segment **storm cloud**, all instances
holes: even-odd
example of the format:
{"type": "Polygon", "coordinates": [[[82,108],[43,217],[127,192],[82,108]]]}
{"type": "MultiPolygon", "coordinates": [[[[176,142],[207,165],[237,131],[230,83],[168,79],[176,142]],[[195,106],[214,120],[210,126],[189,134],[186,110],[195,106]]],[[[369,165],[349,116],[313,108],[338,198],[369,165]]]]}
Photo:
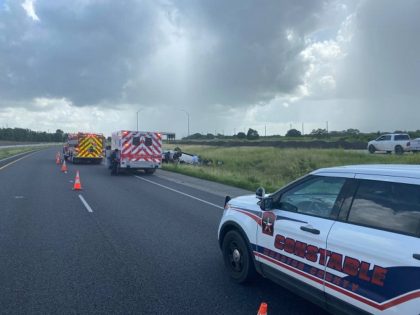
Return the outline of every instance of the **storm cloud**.
{"type": "Polygon", "coordinates": [[[8,8],[1,11],[0,63],[1,71],[0,92],[4,99],[32,99],[37,97],[66,98],[76,106],[91,105],[101,103],[111,106],[123,102],[135,102],[149,105],[178,103],[182,104],[191,103],[195,105],[224,104],[229,106],[246,105],[271,98],[278,93],[292,92],[301,82],[305,69],[299,54],[305,47],[303,37],[316,26],[323,5],[310,1],[264,1],[257,5],[252,1],[212,1],[205,3],[194,1],[166,2],[144,1],[62,1],[40,0],[34,3],[38,20],[30,19],[18,1],[5,1],[8,8]]]}
{"type": "Polygon", "coordinates": [[[307,123],[306,130],[323,127],[327,119],[333,129],[357,128],[368,131],[374,130],[417,129],[417,123],[409,113],[419,114],[420,44],[416,39],[420,30],[419,1],[352,1],[342,0],[320,1],[259,1],[243,0],[221,1],[191,1],[183,0],[139,1],[85,0],[65,1],[43,0],[0,0],[0,123],[37,129],[54,128],[74,129],[81,124],[67,114],[74,110],[79,120],[87,113],[95,113],[95,121],[84,121],[84,129],[98,128],[109,133],[118,118],[120,128],[134,128],[136,111],[141,110],[144,128],[186,132],[179,122],[185,120],[181,109],[190,111],[192,132],[208,132],[241,130],[250,127],[261,130],[268,125],[269,133],[283,133],[293,124],[307,123]],[[396,103],[399,107],[399,115],[392,112],[396,103]],[[384,119],[375,119],[379,111],[384,119]]]}

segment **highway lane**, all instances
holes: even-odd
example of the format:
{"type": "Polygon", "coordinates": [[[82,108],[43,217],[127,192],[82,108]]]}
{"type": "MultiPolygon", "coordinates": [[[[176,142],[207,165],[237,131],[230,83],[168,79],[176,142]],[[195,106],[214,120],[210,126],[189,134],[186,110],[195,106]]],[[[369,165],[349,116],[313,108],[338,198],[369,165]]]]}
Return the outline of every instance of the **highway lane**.
{"type": "Polygon", "coordinates": [[[34,151],[24,152],[10,156],[3,158],[0,159],[0,170],[7,167],[7,166],[15,163],[16,162],[21,160],[37,151],[35,149],[34,151]]]}
{"type": "Polygon", "coordinates": [[[127,175],[112,177],[103,165],[69,165],[69,173],[62,174],[54,162],[55,149],[49,149],[34,154],[0,171],[0,199],[2,203],[0,210],[0,310],[5,313],[103,313],[126,314],[132,313],[177,314],[255,314],[261,301],[267,301],[270,314],[325,314],[319,308],[265,279],[261,279],[251,285],[242,286],[233,283],[227,278],[217,241],[217,228],[222,212],[223,198],[200,189],[165,180],[163,176],[127,175]],[[83,190],[78,192],[71,190],[76,168],[80,171],[83,190]],[[89,212],[79,198],[81,194],[93,212],[89,212]]]}

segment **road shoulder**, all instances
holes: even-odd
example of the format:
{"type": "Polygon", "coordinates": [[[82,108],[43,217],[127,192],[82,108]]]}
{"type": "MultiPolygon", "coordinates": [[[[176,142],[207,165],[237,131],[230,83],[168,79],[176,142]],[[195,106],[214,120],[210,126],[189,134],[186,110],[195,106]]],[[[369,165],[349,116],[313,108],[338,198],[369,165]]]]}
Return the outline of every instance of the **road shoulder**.
{"type": "Polygon", "coordinates": [[[202,179],[181,174],[160,169],[156,171],[155,176],[172,182],[213,194],[215,195],[224,197],[224,196],[228,195],[232,197],[240,196],[241,195],[252,194],[253,192],[246,190],[222,184],[202,179]]]}

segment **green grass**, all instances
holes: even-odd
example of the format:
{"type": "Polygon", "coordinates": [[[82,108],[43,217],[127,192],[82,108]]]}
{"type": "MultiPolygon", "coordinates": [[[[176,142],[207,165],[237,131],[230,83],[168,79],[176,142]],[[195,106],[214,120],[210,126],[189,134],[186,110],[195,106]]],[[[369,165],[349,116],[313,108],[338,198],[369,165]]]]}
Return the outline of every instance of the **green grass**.
{"type": "MultiPolygon", "coordinates": [[[[357,164],[420,164],[420,154],[405,154],[401,156],[396,155],[378,154],[371,155],[361,151],[354,151],[339,149],[287,149],[264,147],[220,147],[189,145],[180,145],[181,149],[186,152],[198,154],[203,159],[207,159],[223,161],[223,165],[214,164],[210,166],[177,165],[171,164],[162,166],[164,169],[218,182],[254,191],[259,186],[263,186],[267,191],[272,192],[289,182],[304,175],[313,170],[324,167],[357,164]]],[[[174,148],[166,144],[165,149],[174,148]]]]}
{"type": "Polygon", "coordinates": [[[44,148],[42,147],[30,147],[12,148],[4,148],[2,149],[0,145],[0,160],[17,154],[22,153],[23,153],[40,149],[44,148]]]}

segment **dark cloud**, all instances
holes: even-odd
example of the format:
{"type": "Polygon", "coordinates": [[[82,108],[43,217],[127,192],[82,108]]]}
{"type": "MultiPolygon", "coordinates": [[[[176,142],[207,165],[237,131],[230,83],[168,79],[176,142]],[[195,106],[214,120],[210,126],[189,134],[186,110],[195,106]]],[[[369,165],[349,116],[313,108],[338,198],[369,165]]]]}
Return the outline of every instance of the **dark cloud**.
{"type": "Polygon", "coordinates": [[[34,21],[28,17],[20,4],[16,1],[7,2],[10,9],[0,11],[0,93],[3,99],[19,100],[28,100],[36,97],[67,98],[77,105],[91,105],[103,102],[114,102],[120,99],[124,85],[137,69],[138,56],[148,56],[159,42],[153,34],[157,36],[155,7],[147,2],[143,2],[140,6],[137,1],[64,1],[42,0],[36,2],[36,13],[41,21],[34,21]]]}
{"type": "Polygon", "coordinates": [[[126,0],[72,1],[37,0],[35,4],[35,11],[40,20],[34,21],[29,18],[18,1],[6,1],[9,10],[0,9],[0,91],[3,106],[8,101],[28,101],[37,97],[66,98],[78,106],[100,104],[111,107],[126,102],[141,104],[146,106],[163,104],[192,107],[219,104],[230,106],[247,105],[268,100],[279,94],[292,92],[301,82],[306,67],[298,54],[305,48],[304,37],[317,26],[324,3],[314,1],[210,1],[206,2],[188,1],[163,2],[126,0]]]}
{"type": "Polygon", "coordinates": [[[323,3],[313,1],[264,1],[260,2],[239,0],[237,1],[209,1],[205,2],[189,1],[174,1],[173,6],[167,9],[176,17],[171,20],[174,27],[182,32],[182,36],[179,40],[187,40],[189,50],[185,60],[180,61],[176,55],[168,56],[172,62],[166,70],[164,81],[166,86],[159,95],[156,90],[157,81],[152,78],[161,75],[150,68],[152,80],[148,75],[137,82],[142,101],[152,103],[157,100],[163,103],[188,104],[195,107],[202,105],[222,104],[228,106],[245,106],[269,100],[279,94],[292,92],[301,82],[307,66],[302,60],[300,53],[305,47],[305,36],[313,31],[320,19],[323,3]],[[187,69],[177,70],[176,63],[184,64],[187,69]],[[183,89],[182,83],[189,87],[182,93],[178,92],[183,89]]]}
{"type": "Polygon", "coordinates": [[[409,0],[401,2],[388,0],[381,1],[380,5],[374,1],[364,1],[358,8],[351,21],[350,28],[352,37],[346,49],[347,56],[337,66],[337,87],[336,94],[339,98],[347,100],[352,99],[363,105],[353,107],[360,114],[357,123],[363,130],[374,130],[419,129],[418,124],[412,117],[420,115],[420,108],[419,104],[420,94],[419,84],[420,80],[420,43],[417,39],[420,32],[420,1],[409,0]]]}
{"type": "Polygon", "coordinates": [[[401,95],[415,95],[420,96],[418,85],[420,81],[420,43],[417,39],[420,32],[420,21],[419,17],[420,7],[420,1],[410,0],[401,2],[389,1],[382,1],[380,5],[373,1],[366,1],[358,9],[353,19],[353,36],[350,47],[348,47],[348,56],[341,65],[338,90],[341,95],[352,98],[358,97],[367,99],[381,97],[401,95]]]}

